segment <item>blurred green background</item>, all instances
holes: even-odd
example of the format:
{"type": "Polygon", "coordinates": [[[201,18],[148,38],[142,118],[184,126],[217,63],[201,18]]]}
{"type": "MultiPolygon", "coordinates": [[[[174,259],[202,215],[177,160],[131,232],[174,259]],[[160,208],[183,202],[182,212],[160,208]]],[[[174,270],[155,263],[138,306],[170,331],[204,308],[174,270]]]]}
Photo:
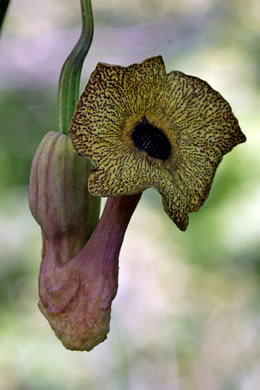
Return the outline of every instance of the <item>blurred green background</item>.
{"type": "Polygon", "coordinates": [[[7,390],[104,390],[260,390],[260,253],[260,222],[259,148],[260,58],[259,44],[260,32],[260,4],[258,0],[171,0],[93,1],[95,24],[94,40],[83,69],[82,89],[98,61],[126,65],[160,54],[164,57],[167,71],[176,69],[205,79],[229,101],[247,138],[247,143],[241,145],[225,157],[218,170],[209,198],[201,210],[191,216],[188,231],[184,233],[177,230],[162,209],[160,196],[150,189],[145,192],[130,224],[120,257],[119,291],[113,303],[111,329],[107,340],[88,353],[66,351],[54,335],[47,322],[37,308],[37,284],[41,246],[40,229],[29,213],[27,201],[28,182],[31,161],[38,144],[47,131],[56,130],[56,104],[57,82],[62,64],[79,35],[80,27],[79,1],[59,0],[12,0],[4,25],[0,47],[0,175],[1,179],[0,196],[0,389],[7,390]]]}

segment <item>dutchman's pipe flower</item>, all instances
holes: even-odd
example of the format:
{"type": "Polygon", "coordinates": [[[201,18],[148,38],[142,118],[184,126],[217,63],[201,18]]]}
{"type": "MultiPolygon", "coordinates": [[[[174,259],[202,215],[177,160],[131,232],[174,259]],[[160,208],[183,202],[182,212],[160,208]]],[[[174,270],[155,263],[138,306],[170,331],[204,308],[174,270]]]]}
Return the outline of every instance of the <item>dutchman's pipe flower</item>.
{"type": "Polygon", "coordinates": [[[89,190],[92,195],[106,196],[127,195],[141,192],[149,187],[154,187],[161,195],[165,211],[181,230],[186,230],[188,223],[188,213],[198,211],[208,196],[216,170],[224,155],[238,144],[247,140],[242,132],[228,102],[206,82],[196,77],[186,75],[178,71],[172,71],[167,75],[162,56],[150,58],[139,64],[134,64],[127,67],[98,63],[74,112],[70,129],[71,142],[79,155],[89,157],[96,167],[89,176],[89,190]]]}

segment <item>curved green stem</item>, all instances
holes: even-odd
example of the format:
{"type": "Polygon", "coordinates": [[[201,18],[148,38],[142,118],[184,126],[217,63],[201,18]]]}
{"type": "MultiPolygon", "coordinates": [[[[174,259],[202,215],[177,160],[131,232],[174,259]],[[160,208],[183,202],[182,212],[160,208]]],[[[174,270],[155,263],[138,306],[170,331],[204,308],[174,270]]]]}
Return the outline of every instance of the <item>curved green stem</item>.
{"type": "Polygon", "coordinates": [[[62,68],[59,80],[58,93],[58,128],[60,133],[68,134],[71,120],[76,104],[79,98],[80,77],[83,63],[92,42],[94,26],[91,2],[91,0],[81,0],[82,26],[81,36],[66,60],[62,68]]]}
{"type": "Polygon", "coordinates": [[[1,0],[0,5],[0,34],[1,32],[2,27],[6,14],[10,1],[11,0],[1,0]]]}

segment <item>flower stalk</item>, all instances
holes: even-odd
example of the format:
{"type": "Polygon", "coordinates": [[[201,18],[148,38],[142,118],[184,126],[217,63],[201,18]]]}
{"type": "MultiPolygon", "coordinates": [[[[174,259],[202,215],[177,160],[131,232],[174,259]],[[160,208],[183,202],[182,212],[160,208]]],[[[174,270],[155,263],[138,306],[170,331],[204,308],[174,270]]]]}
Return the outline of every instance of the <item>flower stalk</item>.
{"type": "Polygon", "coordinates": [[[76,103],[78,102],[79,96],[80,79],[82,67],[86,56],[92,43],[94,27],[93,15],[92,11],[91,0],[81,0],[82,28],[81,34],[78,41],[67,58],[62,68],[59,80],[58,93],[58,128],[60,133],[68,134],[70,124],[76,103]]]}
{"type": "Polygon", "coordinates": [[[0,7],[0,35],[1,33],[2,28],[6,15],[7,11],[10,1],[11,0],[1,0],[0,7]]]}

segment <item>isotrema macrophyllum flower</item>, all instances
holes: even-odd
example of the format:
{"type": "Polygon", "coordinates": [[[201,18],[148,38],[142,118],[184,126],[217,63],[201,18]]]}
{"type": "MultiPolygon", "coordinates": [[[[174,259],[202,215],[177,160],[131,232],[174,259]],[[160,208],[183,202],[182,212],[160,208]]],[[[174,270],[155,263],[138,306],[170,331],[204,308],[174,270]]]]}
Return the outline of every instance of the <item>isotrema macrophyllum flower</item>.
{"type": "Polygon", "coordinates": [[[89,178],[89,190],[91,194],[103,196],[129,195],[140,192],[149,187],[157,189],[161,195],[165,211],[181,230],[186,230],[188,223],[188,213],[197,211],[201,207],[208,196],[215,172],[224,155],[238,144],[246,140],[228,102],[206,82],[196,77],[190,76],[178,71],[173,71],[167,74],[162,56],[150,58],[139,64],[134,64],[127,67],[98,63],[77,106],[71,123],[70,134],[74,147],[78,153],[91,159],[95,166],[89,178]]]}

